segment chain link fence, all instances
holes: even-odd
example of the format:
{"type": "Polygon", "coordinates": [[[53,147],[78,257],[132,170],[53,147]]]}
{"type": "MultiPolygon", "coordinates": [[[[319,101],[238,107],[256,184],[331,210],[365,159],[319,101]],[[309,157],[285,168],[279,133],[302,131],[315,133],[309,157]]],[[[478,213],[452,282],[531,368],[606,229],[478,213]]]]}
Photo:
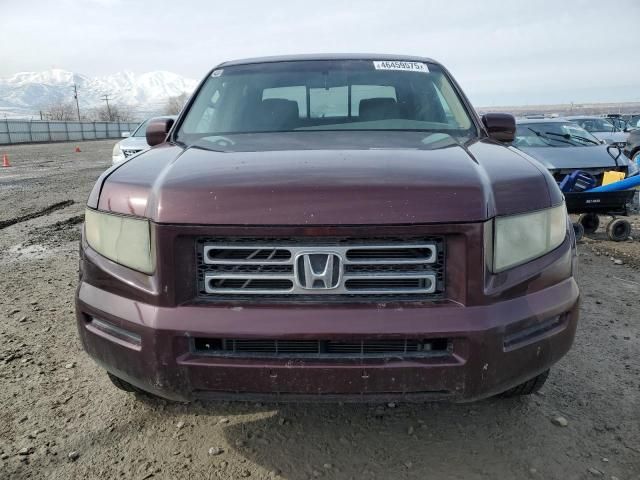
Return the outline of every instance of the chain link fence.
{"type": "Polygon", "coordinates": [[[8,144],[89,140],[115,138],[121,138],[123,132],[133,132],[139,123],[125,122],[88,122],[54,121],[22,120],[0,119],[0,144],[8,144]]]}

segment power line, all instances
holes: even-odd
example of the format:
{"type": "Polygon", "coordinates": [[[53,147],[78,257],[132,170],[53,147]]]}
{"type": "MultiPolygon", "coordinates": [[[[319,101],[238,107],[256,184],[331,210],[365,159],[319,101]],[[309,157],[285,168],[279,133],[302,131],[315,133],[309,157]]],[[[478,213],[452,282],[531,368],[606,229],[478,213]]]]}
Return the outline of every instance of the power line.
{"type": "Polygon", "coordinates": [[[109,121],[113,121],[109,104],[110,97],[109,99],[110,94],[105,94],[100,98],[106,102],[107,109],[109,120],[109,121]]]}
{"type": "Polygon", "coordinates": [[[74,92],[74,98],[76,103],[78,120],[79,122],[81,121],[79,105],[78,94],[77,90],[77,86],[74,82],[73,86],[74,92]]]}

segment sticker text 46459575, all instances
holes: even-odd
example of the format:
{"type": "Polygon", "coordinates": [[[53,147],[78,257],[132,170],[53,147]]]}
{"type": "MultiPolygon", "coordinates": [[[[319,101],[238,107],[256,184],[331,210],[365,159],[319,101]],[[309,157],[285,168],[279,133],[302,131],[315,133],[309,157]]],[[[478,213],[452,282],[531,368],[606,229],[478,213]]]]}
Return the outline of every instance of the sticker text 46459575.
{"type": "Polygon", "coordinates": [[[420,62],[400,61],[392,61],[388,60],[386,61],[373,61],[374,67],[377,70],[389,70],[408,71],[425,73],[429,73],[428,66],[424,63],[420,62]]]}

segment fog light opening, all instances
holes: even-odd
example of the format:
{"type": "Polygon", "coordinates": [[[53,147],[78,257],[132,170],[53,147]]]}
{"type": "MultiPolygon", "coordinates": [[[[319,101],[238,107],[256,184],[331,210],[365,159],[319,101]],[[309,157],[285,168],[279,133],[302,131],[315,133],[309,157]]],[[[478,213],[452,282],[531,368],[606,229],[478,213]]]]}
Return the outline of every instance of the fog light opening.
{"type": "Polygon", "coordinates": [[[104,320],[89,315],[85,315],[87,322],[87,328],[97,333],[109,336],[138,348],[141,346],[141,336],[134,332],[122,328],[104,320]]]}

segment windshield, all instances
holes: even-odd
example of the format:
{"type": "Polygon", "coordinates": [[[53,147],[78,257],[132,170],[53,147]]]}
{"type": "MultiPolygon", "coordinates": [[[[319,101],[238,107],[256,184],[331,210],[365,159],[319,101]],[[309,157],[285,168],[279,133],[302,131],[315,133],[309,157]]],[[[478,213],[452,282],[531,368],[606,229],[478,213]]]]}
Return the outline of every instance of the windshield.
{"type": "Polygon", "coordinates": [[[381,131],[440,132],[456,137],[474,137],[477,133],[474,124],[451,83],[440,67],[432,63],[353,60],[334,61],[295,61],[240,65],[216,69],[198,93],[177,134],[177,140],[187,144],[204,141],[218,142],[222,135],[237,139],[237,135],[250,133],[301,132],[310,135],[315,131],[381,131]]]}
{"type": "Polygon", "coordinates": [[[622,131],[627,127],[626,122],[622,119],[618,117],[609,117],[605,119],[610,123],[615,126],[617,130],[622,131]]]}
{"type": "Polygon", "coordinates": [[[584,129],[574,123],[568,122],[559,122],[537,123],[521,123],[517,125],[516,132],[516,137],[512,145],[519,147],[549,147],[590,146],[599,145],[600,141],[584,129]]]}
{"type": "Polygon", "coordinates": [[[146,135],[146,129],[147,125],[149,122],[149,120],[146,120],[139,125],[131,136],[136,137],[145,137],[146,135]]]}
{"type": "Polygon", "coordinates": [[[627,124],[628,128],[633,129],[639,128],[640,126],[640,115],[632,115],[628,120],[627,124]]]}
{"type": "Polygon", "coordinates": [[[589,132],[612,132],[615,130],[615,126],[611,122],[601,118],[586,118],[584,119],[572,119],[572,121],[581,126],[581,127],[589,132]]]}

